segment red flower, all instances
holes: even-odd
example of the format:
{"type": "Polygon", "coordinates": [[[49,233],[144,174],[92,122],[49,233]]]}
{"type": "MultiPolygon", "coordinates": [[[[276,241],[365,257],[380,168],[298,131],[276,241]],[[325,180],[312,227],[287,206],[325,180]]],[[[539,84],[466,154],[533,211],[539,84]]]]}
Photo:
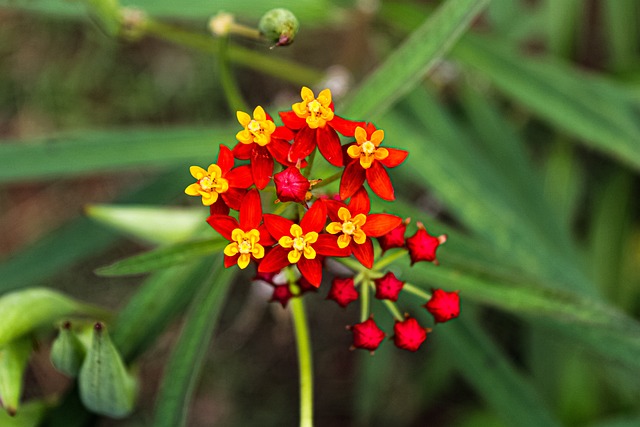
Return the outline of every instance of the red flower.
{"type": "Polygon", "coordinates": [[[299,203],[304,203],[306,200],[308,192],[310,188],[310,181],[305,177],[302,174],[298,168],[293,166],[291,166],[286,169],[274,175],[274,181],[276,188],[276,192],[279,202],[287,202],[291,201],[299,203]]]}
{"type": "Polygon", "coordinates": [[[291,264],[296,264],[303,277],[316,287],[320,285],[322,278],[322,262],[318,255],[329,256],[348,256],[349,252],[341,249],[336,246],[331,236],[319,233],[325,225],[327,216],[325,203],[317,200],[305,214],[299,224],[273,214],[265,214],[264,218],[266,227],[273,238],[278,240],[279,245],[273,248],[260,264],[258,271],[263,272],[277,271],[291,264]]]}
{"type": "Polygon", "coordinates": [[[458,291],[449,292],[439,289],[434,290],[431,298],[424,306],[434,317],[436,323],[442,323],[452,319],[458,317],[460,312],[460,304],[458,291]]]}
{"type": "Polygon", "coordinates": [[[263,258],[265,254],[264,245],[270,246],[274,243],[264,226],[260,224],[262,220],[262,210],[260,196],[256,189],[248,191],[241,204],[239,215],[240,223],[234,218],[227,215],[215,214],[210,216],[207,221],[211,226],[230,242],[224,249],[225,258],[224,263],[227,268],[237,263],[241,269],[246,268],[252,258],[257,259],[263,258]]]}
{"type": "Polygon", "coordinates": [[[363,184],[366,179],[374,193],[383,199],[391,201],[395,199],[394,190],[387,172],[383,166],[390,168],[396,167],[405,160],[408,152],[403,150],[379,147],[385,135],[383,130],[377,130],[370,122],[365,128],[358,126],[355,131],[356,142],[350,145],[347,150],[347,154],[350,160],[343,172],[340,184],[340,198],[345,200],[355,193],[363,184]]]}
{"type": "Polygon", "coordinates": [[[211,165],[205,170],[197,166],[191,166],[190,171],[192,176],[199,181],[190,185],[185,189],[185,193],[189,195],[202,197],[202,203],[206,206],[210,206],[211,214],[221,214],[225,215],[229,213],[229,208],[238,210],[241,202],[247,190],[253,183],[251,172],[248,166],[241,166],[233,169],[234,161],[232,153],[226,146],[220,145],[217,163],[211,165]]]}
{"type": "Polygon", "coordinates": [[[327,201],[329,215],[332,221],[326,228],[327,232],[334,234],[335,245],[341,248],[349,248],[351,252],[365,267],[372,268],[374,259],[372,242],[371,237],[379,237],[389,232],[398,226],[402,221],[400,217],[387,214],[369,214],[370,208],[370,201],[365,189],[361,187],[352,197],[348,205],[341,202],[327,201]]]}
{"type": "Polygon", "coordinates": [[[295,164],[297,160],[306,158],[317,146],[320,152],[327,161],[333,165],[339,167],[343,166],[343,159],[341,143],[337,131],[345,136],[350,137],[354,135],[356,126],[365,124],[361,122],[357,122],[346,120],[334,114],[334,109],[330,90],[326,89],[320,92],[317,98],[308,87],[303,87],[301,91],[302,101],[292,105],[292,111],[279,113],[284,123],[289,129],[296,131],[295,138],[288,157],[289,161],[295,164]]]}
{"type": "Polygon", "coordinates": [[[401,248],[405,246],[405,234],[407,226],[411,219],[407,218],[397,227],[388,233],[381,236],[377,238],[383,253],[390,249],[395,248],[401,248]]]}
{"type": "Polygon", "coordinates": [[[437,237],[429,235],[422,223],[417,222],[418,229],[416,233],[405,241],[408,249],[411,260],[411,265],[420,261],[428,261],[438,265],[438,261],[436,259],[436,251],[440,244],[443,244],[447,239],[446,235],[441,235],[437,237]]]}
{"type": "Polygon", "coordinates": [[[345,307],[352,302],[358,299],[359,295],[355,287],[353,277],[345,278],[341,278],[335,277],[332,282],[332,285],[327,296],[327,299],[331,299],[337,302],[340,306],[345,307]]]}
{"type": "Polygon", "coordinates": [[[372,317],[371,317],[365,321],[349,327],[347,328],[353,332],[353,342],[352,349],[361,348],[372,352],[378,347],[385,337],[385,333],[378,327],[372,317]]]}
{"type": "Polygon", "coordinates": [[[236,158],[244,160],[250,159],[252,176],[257,188],[261,190],[267,185],[273,173],[274,167],[274,160],[288,167],[292,163],[287,160],[290,147],[288,141],[293,139],[293,134],[287,127],[277,127],[269,115],[265,113],[262,107],[258,106],[253,113],[253,119],[246,112],[237,111],[237,119],[244,129],[236,134],[239,143],[234,147],[233,153],[236,158]]]}
{"type": "Polygon", "coordinates": [[[392,272],[388,272],[381,278],[374,280],[376,288],[375,297],[379,299],[387,299],[393,301],[397,301],[399,293],[402,289],[405,283],[396,278],[395,274],[392,272]]]}
{"type": "Polygon", "coordinates": [[[396,321],[394,328],[394,338],[393,336],[394,344],[399,348],[414,352],[418,350],[427,337],[427,333],[431,331],[431,329],[420,326],[416,319],[408,316],[403,322],[396,321]]]}
{"type": "Polygon", "coordinates": [[[269,302],[279,302],[284,309],[289,301],[294,296],[290,289],[289,284],[283,285],[274,285],[272,296],[269,302]]]}

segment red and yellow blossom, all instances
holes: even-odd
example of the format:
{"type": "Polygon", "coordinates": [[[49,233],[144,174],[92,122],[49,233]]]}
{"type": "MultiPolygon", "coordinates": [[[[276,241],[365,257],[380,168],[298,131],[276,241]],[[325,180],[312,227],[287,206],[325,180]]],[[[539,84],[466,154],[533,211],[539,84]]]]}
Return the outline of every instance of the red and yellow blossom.
{"type": "Polygon", "coordinates": [[[389,232],[401,224],[402,218],[388,214],[369,214],[370,208],[369,198],[365,189],[361,187],[352,197],[348,205],[341,202],[331,201],[326,201],[328,208],[328,214],[332,221],[326,228],[327,232],[334,235],[335,243],[339,248],[349,248],[351,252],[362,265],[371,269],[373,265],[373,245],[371,237],[379,237],[389,232]]]}
{"type": "Polygon", "coordinates": [[[317,146],[320,152],[327,161],[333,165],[339,167],[343,166],[342,148],[338,133],[348,137],[352,137],[357,126],[364,125],[364,122],[349,121],[334,114],[331,91],[327,89],[322,90],[316,98],[312,90],[304,86],[301,91],[302,101],[292,105],[292,111],[279,113],[285,126],[296,132],[293,144],[288,156],[289,161],[295,163],[301,159],[305,159],[317,146]]]}
{"type": "Polygon", "coordinates": [[[289,265],[296,264],[303,277],[314,286],[318,287],[322,279],[322,263],[321,256],[349,256],[349,251],[337,247],[332,235],[320,234],[326,222],[327,214],[326,206],[323,201],[316,201],[301,219],[299,224],[276,215],[264,214],[264,221],[267,229],[273,238],[277,240],[279,245],[274,247],[259,265],[258,271],[264,273],[279,271],[289,265]]]}
{"type": "Polygon", "coordinates": [[[383,199],[391,201],[395,199],[393,186],[385,167],[390,168],[396,167],[406,159],[408,152],[403,150],[392,148],[385,148],[380,146],[384,138],[384,130],[376,129],[373,124],[369,123],[366,128],[358,126],[355,131],[355,143],[348,146],[345,157],[347,164],[343,172],[340,184],[340,198],[346,200],[360,188],[366,179],[373,192],[383,199]]]}
{"type": "Polygon", "coordinates": [[[239,142],[233,150],[234,157],[243,160],[250,160],[252,176],[257,188],[261,190],[267,185],[273,174],[274,166],[274,160],[288,167],[293,164],[287,160],[291,145],[287,141],[293,139],[294,135],[286,126],[277,127],[271,118],[259,105],[253,112],[253,117],[241,110],[236,113],[238,121],[244,128],[235,135],[239,142]]]}
{"type": "Polygon", "coordinates": [[[190,171],[193,177],[199,181],[188,186],[185,190],[186,194],[194,196],[201,196],[203,205],[210,206],[210,210],[211,214],[229,214],[229,208],[239,210],[242,199],[248,189],[253,183],[250,170],[248,166],[240,166],[233,169],[234,159],[230,149],[221,144],[218,156],[217,164],[212,164],[205,170],[197,166],[191,166],[190,171]]]}
{"type": "Polygon", "coordinates": [[[262,223],[262,211],[259,193],[255,189],[248,191],[241,204],[239,215],[239,222],[234,218],[227,215],[215,214],[210,216],[207,221],[211,226],[230,242],[224,249],[225,261],[224,259],[225,268],[236,264],[242,269],[246,268],[252,259],[262,259],[265,255],[265,246],[271,246],[274,242],[262,223]]]}

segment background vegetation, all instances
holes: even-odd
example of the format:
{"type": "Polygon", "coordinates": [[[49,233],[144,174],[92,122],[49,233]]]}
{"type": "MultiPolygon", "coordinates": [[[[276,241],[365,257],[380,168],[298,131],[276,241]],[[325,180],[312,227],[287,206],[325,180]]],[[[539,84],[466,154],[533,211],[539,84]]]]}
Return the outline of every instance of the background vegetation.
{"type": "Polygon", "coordinates": [[[311,0],[121,1],[147,11],[157,24],[138,34],[114,37],[113,23],[98,1],[0,0],[0,293],[44,286],[114,310],[113,339],[125,358],[136,364],[142,385],[135,414],[120,422],[92,416],[77,402],[73,384],[52,370],[48,358],[53,329],[42,335],[25,377],[24,413],[37,403],[36,417],[1,418],[0,424],[45,425],[160,425],[187,417],[187,425],[277,426],[297,423],[297,365],[289,315],[245,275],[219,270],[220,260],[207,240],[213,231],[201,225],[207,211],[184,195],[189,166],[213,161],[218,143],[233,144],[237,126],[234,116],[234,88],[251,105],[261,104],[272,112],[289,108],[303,85],[333,88],[338,114],[354,119],[368,118],[386,131],[385,143],[411,151],[408,160],[392,175],[399,201],[395,212],[424,222],[433,234],[447,233],[450,239],[439,251],[440,266],[397,267],[406,279],[421,286],[460,290],[464,312],[458,320],[439,326],[421,351],[411,355],[384,344],[373,358],[363,352],[347,352],[351,340],[343,326],[355,322],[357,306],[344,310],[323,300],[327,287],[305,297],[310,317],[316,381],[315,423],[320,426],[632,426],[640,424],[640,225],[637,200],[640,159],[640,5],[637,1],[518,0],[382,1],[311,0]],[[290,8],[300,18],[301,30],[293,46],[270,50],[266,44],[232,38],[228,44],[213,40],[206,30],[207,19],[221,9],[236,14],[237,20],[253,26],[264,11],[277,6],[290,8]],[[154,247],[154,256],[113,265],[96,276],[94,270],[154,247]]]}

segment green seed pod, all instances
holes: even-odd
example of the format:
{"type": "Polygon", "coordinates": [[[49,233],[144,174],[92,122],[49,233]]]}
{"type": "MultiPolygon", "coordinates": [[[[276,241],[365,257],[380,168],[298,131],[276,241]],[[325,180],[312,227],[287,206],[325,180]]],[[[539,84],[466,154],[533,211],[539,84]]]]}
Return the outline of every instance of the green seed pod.
{"type": "Polygon", "coordinates": [[[276,43],[276,46],[285,46],[291,44],[294,40],[299,28],[299,23],[295,15],[289,10],[281,8],[276,8],[265,13],[260,20],[259,25],[260,33],[268,40],[276,43]]]}
{"type": "Polygon", "coordinates": [[[86,354],[87,350],[78,337],[71,328],[71,322],[64,322],[60,329],[58,337],[54,341],[51,350],[50,358],[53,365],[57,370],[74,379],[78,374],[86,354]]]}
{"type": "Polygon", "coordinates": [[[24,337],[6,344],[0,348],[0,398],[5,409],[9,415],[14,416],[17,412],[23,387],[23,377],[32,349],[32,343],[30,337],[24,337]]]}
{"type": "Polygon", "coordinates": [[[130,414],[134,407],[137,386],[135,378],[128,373],[118,351],[114,346],[103,323],[95,323],[93,330],[93,339],[79,373],[79,387],[80,397],[84,405],[90,410],[96,413],[114,418],[122,418],[130,414]]]}

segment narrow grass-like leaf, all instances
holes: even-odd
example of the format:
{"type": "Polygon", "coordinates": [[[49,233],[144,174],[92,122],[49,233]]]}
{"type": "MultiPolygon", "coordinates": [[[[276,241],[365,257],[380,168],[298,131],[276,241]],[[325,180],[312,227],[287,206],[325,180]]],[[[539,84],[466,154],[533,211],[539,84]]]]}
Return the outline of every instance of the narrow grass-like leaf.
{"type": "Polygon", "coordinates": [[[214,159],[216,143],[231,139],[237,130],[228,126],[219,126],[213,129],[155,129],[143,130],[137,129],[103,132],[88,132],[57,136],[28,141],[13,142],[7,141],[0,145],[0,182],[40,180],[45,177],[68,177],[83,174],[96,174],[104,172],[135,168],[142,169],[152,169],[159,166],[178,165],[189,166],[190,162],[210,162],[214,159]]]}
{"type": "Polygon", "coordinates": [[[191,241],[163,247],[124,259],[108,266],[102,267],[96,270],[96,274],[109,277],[114,276],[133,275],[151,272],[177,265],[183,265],[197,260],[202,257],[212,254],[216,252],[221,252],[228,243],[228,241],[219,239],[206,239],[208,240],[191,241]]]}
{"type": "Polygon", "coordinates": [[[571,52],[573,43],[578,33],[578,25],[580,13],[586,6],[584,2],[580,0],[564,0],[558,1],[550,0],[546,0],[542,6],[545,10],[546,32],[546,41],[551,53],[561,57],[568,58],[571,52]]]}
{"type": "Polygon", "coordinates": [[[192,303],[180,336],[165,370],[164,377],[156,404],[156,409],[153,427],[178,427],[186,425],[187,417],[191,399],[199,378],[212,335],[225,300],[227,292],[235,274],[234,270],[226,269],[219,263],[217,268],[210,279],[202,284],[192,303]]]}
{"type": "Polygon", "coordinates": [[[448,0],[441,6],[417,29],[411,34],[407,40],[390,55],[388,59],[375,70],[356,90],[351,96],[350,101],[342,109],[345,116],[355,118],[368,117],[368,121],[378,117],[398,100],[405,95],[428,73],[442,56],[455,44],[474,18],[488,4],[490,0],[448,0]]]}
{"type": "Polygon", "coordinates": [[[638,39],[640,32],[638,29],[638,24],[640,20],[640,8],[637,0],[620,0],[616,1],[603,3],[606,33],[610,50],[609,54],[610,58],[610,63],[614,70],[623,72],[633,67],[638,58],[637,54],[640,43],[638,39]]]}
{"type": "Polygon", "coordinates": [[[462,41],[454,51],[454,56],[489,77],[494,85],[509,96],[528,107],[536,114],[568,133],[581,139],[585,144],[612,156],[636,168],[640,168],[640,125],[639,115],[640,103],[623,87],[601,77],[591,76],[579,72],[567,64],[546,58],[529,58],[514,52],[512,47],[498,40],[474,38],[469,37],[462,41]]]}
{"type": "Polygon", "coordinates": [[[447,353],[457,362],[456,366],[464,377],[473,387],[482,399],[487,401],[508,425],[527,426],[533,427],[544,426],[558,426],[562,425],[555,418],[530,384],[516,369],[490,339],[473,320],[462,317],[442,327],[442,334],[441,339],[448,349],[447,353]]]}
{"type": "MultiPolygon", "coordinates": [[[[134,205],[91,205],[86,208],[87,215],[127,235],[139,240],[156,245],[161,244],[169,244],[183,242],[194,234],[204,223],[207,211],[201,207],[186,208],[134,205]]],[[[188,182],[189,177],[185,173],[184,182],[188,182]]]]}

